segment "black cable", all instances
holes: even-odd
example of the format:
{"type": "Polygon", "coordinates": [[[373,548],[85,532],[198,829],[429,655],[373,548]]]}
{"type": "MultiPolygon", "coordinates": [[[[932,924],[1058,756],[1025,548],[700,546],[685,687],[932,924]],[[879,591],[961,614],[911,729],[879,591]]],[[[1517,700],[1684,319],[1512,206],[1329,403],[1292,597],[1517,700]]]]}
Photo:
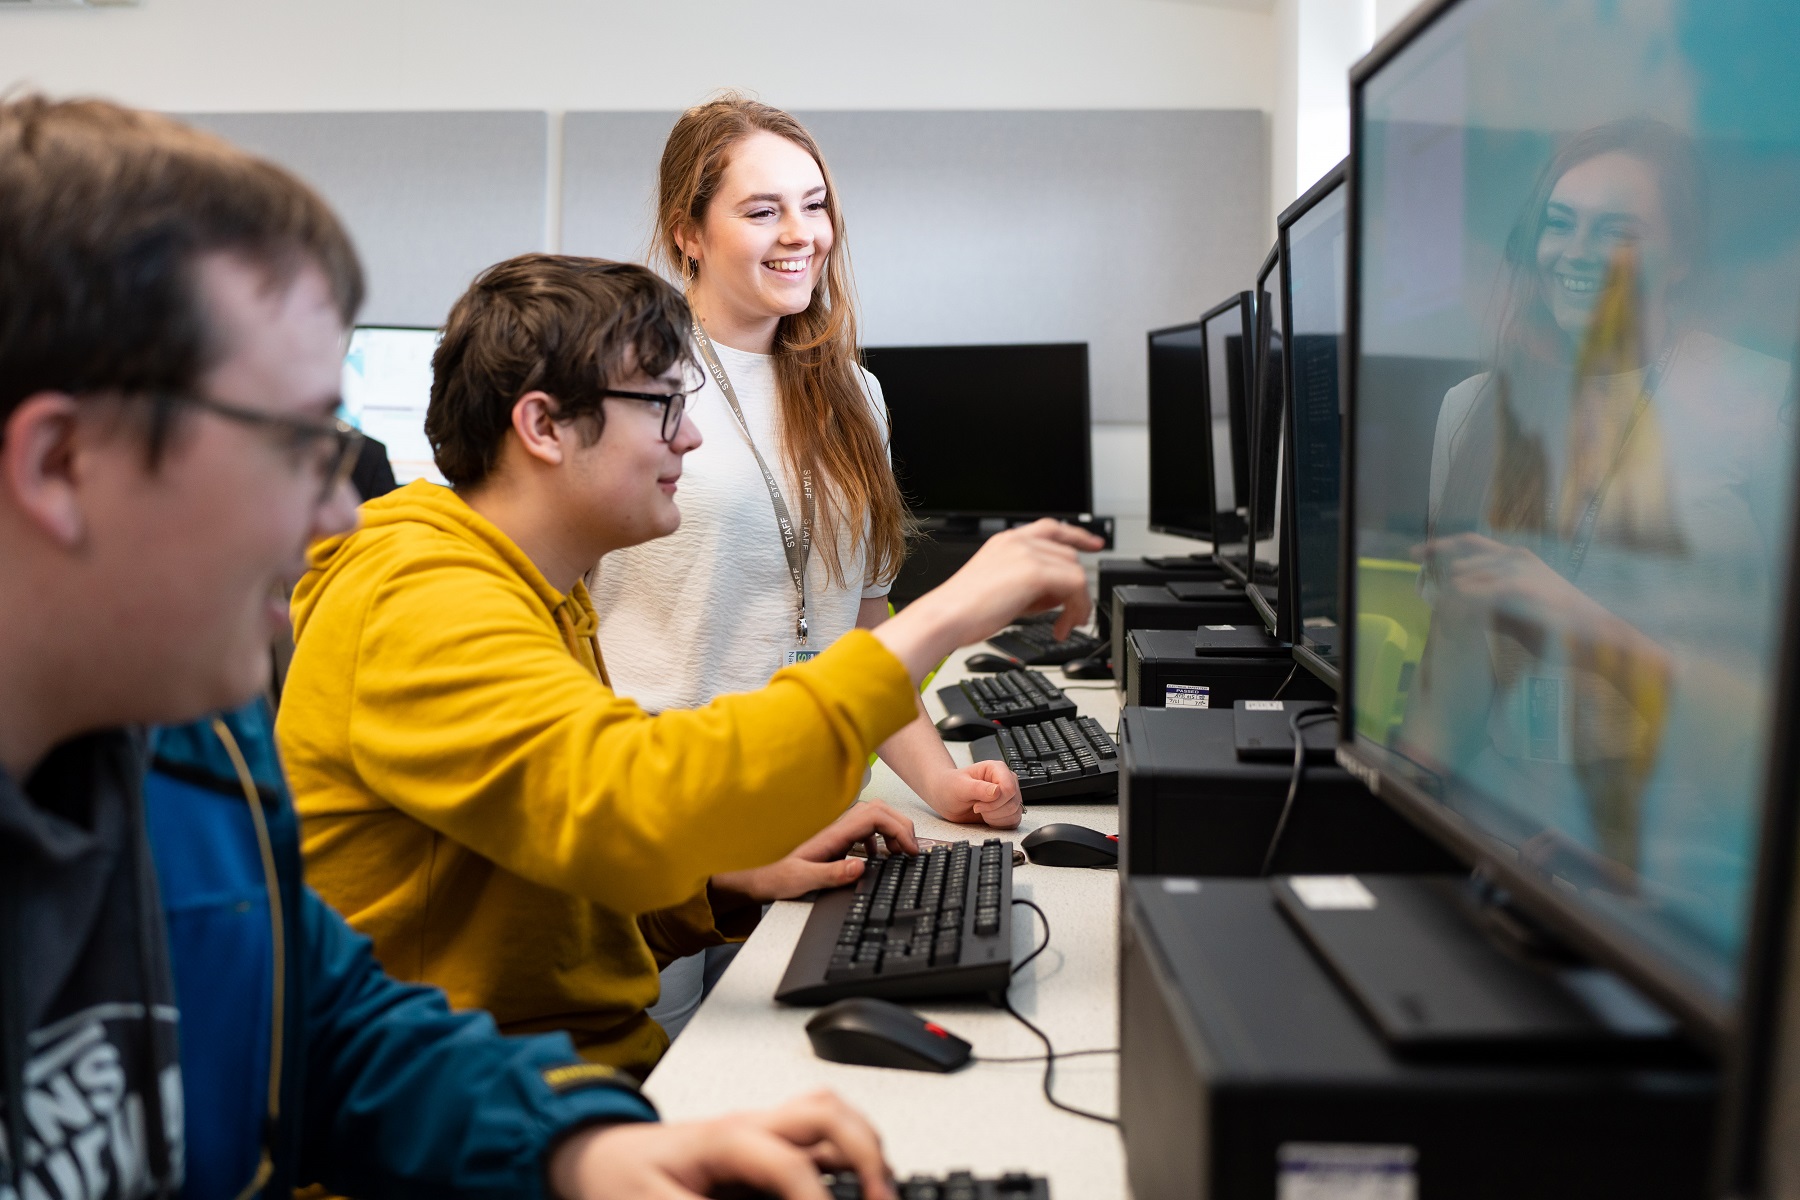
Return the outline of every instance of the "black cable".
{"type": "Polygon", "coordinates": [[[1273,699],[1280,699],[1287,688],[1296,678],[1299,667],[1299,663],[1297,661],[1289,673],[1270,698],[1273,699]]]}
{"type": "MultiPolygon", "coordinates": [[[[971,1062],[997,1064],[1044,1062],[1047,1055],[1038,1054],[1034,1055],[993,1057],[979,1055],[971,1055],[971,1062]]],[[[1063,1059],[1086,1056],[1107,1055],[1115,1055],[1122,1052],[1119,1047],[1057,1052],[1056,1058],[1063,1059]]]]}
{"type": "MultiPolygon", "coordinates": [[[[1047,1035],[1013,1006],[1008,996],[1003,991],[998,998],[1001,1007],[1038,1037],[1045,1047],[1045,1068],[1042,1085],[1044,1095],[1048,1103],[1062,1111],[1116,1127],[1121,1123],[1117,1118],[1096,1113],[1061,1102],[1054,1096],[1052,1088],[1055,1062],[1059,1056],[1047,1035]]],[[[1047,916],[1041,908],[1032,901],[1014,897],[1013,904],[1027,906],[1037,913],[1044,926],[1044,939],[1034,951],[1014,969],[1014,973],[1032,960],[1049,945],[1050,931],[1047,916]]],[[[1100,1053],[1103,1051],[1091,1051],[1086,1053],[1100,1053]]],[[[1069,1054],[1060,1057],[1073,1057],[1069,1054]]]]}
{"type": "Polygon", "coordinates": [[[1012,972],[1015,976],[1044,951],[1049,943],[1049,925],[1047,916],[1040,907],[1030,900],[1014,896],[1011,903],[1028,907],[1037,913],[1044,926],[1044,938],[1031,953],[1012,968],[1012,972]]]}
{"type": "Polygon", "coordinates": [[[1294,742],[1295,750],[1289,788],[1274,831],[1264,857],[1259,874],[1267,876],[1279,847],[1298,795],[1304,770],[1306,748],[1302,730],[1306,719],[1328,714],[1335,715],[1335,707],[1326,705],[1301,706],[1289,712],[1288,721],[1294,742]]]}

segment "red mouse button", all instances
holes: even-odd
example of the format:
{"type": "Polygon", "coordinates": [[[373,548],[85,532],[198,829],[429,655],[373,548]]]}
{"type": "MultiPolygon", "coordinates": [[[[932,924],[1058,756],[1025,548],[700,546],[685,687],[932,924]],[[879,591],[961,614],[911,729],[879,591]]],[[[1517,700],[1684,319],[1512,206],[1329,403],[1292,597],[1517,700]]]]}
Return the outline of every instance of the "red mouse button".
{"type": "Polygon", "coordinates": [[[1115,842],[1119,840],[1119,835],[1105,835],[1107,839],[1115,842]]]}
{"type": "Polygon", "coordinates": [[[949,1039],[951,1036],[947,1030],[933,1022],[928,1021],[924,1025],[925,1030],[943,1039],[949,1039]]]}

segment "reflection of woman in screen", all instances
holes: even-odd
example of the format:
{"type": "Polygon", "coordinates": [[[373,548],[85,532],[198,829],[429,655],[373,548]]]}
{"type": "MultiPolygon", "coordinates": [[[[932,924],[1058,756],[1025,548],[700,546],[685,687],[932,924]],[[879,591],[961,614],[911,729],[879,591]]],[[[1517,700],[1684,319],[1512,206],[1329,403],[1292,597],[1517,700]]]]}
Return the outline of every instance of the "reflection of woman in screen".
{"type": "Polygon", "coordinates": [[[1631,119],[1572,137],[1545,169],[1505,249],[1511,275],[1492,368],[1446,395],[1434,445],[1425,579],[1434,604],[1433,626],[1403,736],[1406,752],[1439,768],[1504,773],[1513,792],[1542,798],[1541,816],[1578,835],[1629,876],[1640,870],[1642,799],[1662,755],[1678,668],[1672,651],[1705,599],[1705,577],[1721,562],[1738,567],[1733,603],[1753,603],[1768,595],[1774,470],[1781,466],[1775,422],[1786,389],[1787,366],[1697,330],[1688,303],[1703,262],[1699,171],[1685,138],[1658,122],[1631,119]],[[1579,797],[1581,814],[1551,811],[1557,799],[1579,797]]]}

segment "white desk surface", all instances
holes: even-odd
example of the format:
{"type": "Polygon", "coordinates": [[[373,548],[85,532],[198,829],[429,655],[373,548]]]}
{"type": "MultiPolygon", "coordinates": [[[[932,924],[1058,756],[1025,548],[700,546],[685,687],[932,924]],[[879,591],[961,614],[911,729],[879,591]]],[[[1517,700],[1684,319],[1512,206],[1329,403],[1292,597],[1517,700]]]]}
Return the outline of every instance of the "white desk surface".
{"type": "MultiPolygon", "coordinates": [[[[983,1175],[1023,1169],[1049,1177],[1053,1200],[1127,1200],[1123,1150],[1117,1129],[1051,1108],[1041,1093],[1043,1061],[1014,1064],[973,1063],[950,1075],[829,1063],[814,1056],[803,1025],[815,1009],[780,1006],[772,998],[811,906],[803,901],[776,903],[650,1078],[645,1090],[668,1120],[694,1119],[771,1105],[821,1087],[830,1088],[871,1117],[899,1176],[966,1168],[983,1175]]],[[[1013,980],[1011,1003],[1048,1033],[1058,1052],[1118,1046],[1117,972],[1119,876],[1112,871],[1044,867],[1027,863],[1014,868],[1014,895],[1038,902],[1052,923],[1049,947],[1013,980]]],[[[918,1003],[909,1005],[973,1044],[977,1056],[1042,1055],[1042,1044],[1008,1014],[979,1001],[918,1003]]],[[[1117,1112],[1118,1056],[1098,1055],[1057,1062],[1054,1087],[1058,1100],[1112,1116],[1117,1112]]],[[[920,835],[981,841],[985,827],[956,825],[940,819],[880,761],[863,796],[883,799],[912,817],[920,835]]],[[[1018,830],[994,832],[1011,843],[1043,824],[1072,821],[1109,833],[1118,833],[1118,808],[1110,805],[1030,805],[1018,830]]],[[[1068,681],[1053,667],[1039,669],[1066,690],[1080,711],[1115,731],[1119,713],[1118,697],[1106,680],[1068,681]]],[[[1013,907],[1014,962],[1021,961],[1042,938],[1042,926],[1031,909],[1013,907]]],[[[944,715],[935,690],[967,676],[960,663],[982,646],[955,653],[925,694],[932,718],[944,715]]],[[[969,743],[947,743],[959,764],[970,760],[969,743]]]]}

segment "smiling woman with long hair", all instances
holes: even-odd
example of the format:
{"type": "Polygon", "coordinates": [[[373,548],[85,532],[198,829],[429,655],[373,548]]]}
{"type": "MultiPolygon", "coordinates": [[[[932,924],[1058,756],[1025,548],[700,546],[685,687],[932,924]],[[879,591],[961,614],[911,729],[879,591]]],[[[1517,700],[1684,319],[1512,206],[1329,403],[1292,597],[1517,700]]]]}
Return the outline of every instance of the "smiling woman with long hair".
{"type": "MultiPolygon", "coordinates": [[[[1787,364],[1732,343],[1702,327],[1699,283],[1707,261],[1701,171],[1687,138],[1663,123],[1634,117],[1575,134],[1546,164],[1506,245],[1507,279],[1490,368],[1450,390],[1440,412],[1432,461],[1427,541],[1417,549],[1434,615],[1401,736],[1407,754],[1426,765],[1504,782],[1509,801],[1560,829],[1583,831],[1583,852],[1600,857],[1611,886],[1630,892],[1643,869],[1645,804],[1664,804],[1657,819],[1692,823],[1673,843],[1697,862],[1722,842],[1713,813],[1647,797],[1671,741],[1701,742],[1722,778],[1734,769],[1736,682],[1687,650],[1706,643],[1723,583],[1749,612],[1770,602],[1784,521],[1787,364]]],[[[1687,881],[1703,878],[1715,863],[1675,872],[1687,881]]]]}
{"type": "MultiPolygon", "coordinates": [[[[610,555],[591,581],[604,657],[614,686],[651,710],[701,706],[718,695],[761,687],[781,666],[823,649],[854,627],[872,627],[887,618],[887,593],[905,552],[906,513],[887,453],[887,414],[877,379],[861,367],[843,210],[822,152],[805,127],[780,109],[729,93],[685,112],[670,134],[661,160],[655,258],[684,287],[696,318],[695,349],[709,376],[689,408],[706,441],[687,457],[677,488],[683,523],[675,535],[610,555]]],[[[916,720],[879,748],[884,761],[938,813],[951,820],[1013,828],[1022,813],[1017,779],[997,761],[956,767],[921,706],[916,720]]],[[[666,973],[658,1015],[673,1032],[699,997],[691,963],[666,973]]]]}

